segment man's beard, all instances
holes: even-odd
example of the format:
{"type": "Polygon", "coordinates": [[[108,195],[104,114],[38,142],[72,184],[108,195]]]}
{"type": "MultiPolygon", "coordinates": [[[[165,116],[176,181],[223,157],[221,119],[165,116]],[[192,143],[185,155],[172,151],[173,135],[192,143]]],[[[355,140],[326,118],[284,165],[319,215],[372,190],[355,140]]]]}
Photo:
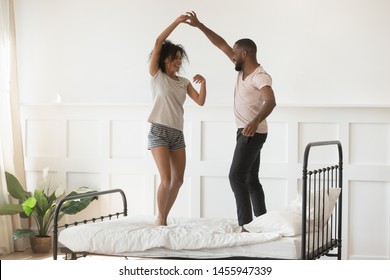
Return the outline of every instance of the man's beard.
{"type": "Polygon", "coordinates": [[[241,71],[242,69],[242,64],[238,62],[235,64],[235,70],[237,71],[241,71]]]}

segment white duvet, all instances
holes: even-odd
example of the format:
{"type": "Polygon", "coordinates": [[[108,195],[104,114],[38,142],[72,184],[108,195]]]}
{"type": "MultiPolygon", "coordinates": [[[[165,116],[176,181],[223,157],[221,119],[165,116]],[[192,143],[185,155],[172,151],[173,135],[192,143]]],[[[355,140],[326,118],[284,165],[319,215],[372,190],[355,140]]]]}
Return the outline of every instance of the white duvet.
{"type": "Polygon", "coordinates": [[[229,247],[269,242],[281,239],[282,235],[274,232],[260,233],[255,233],[241,232],[241,227],[237,226],[236,220],[232,219],[196,218],[170,218],[168,222],[168,226],[154,226],[155,216],[130,216],[115,220],[72,227],[64,230],[59,234],[59,243],[76,252],[80,252],[84,251],[92,253],[118,255],[130,252],[140,252],[155,248],[165,248],[173,250],[194,250],[229,247]]]}

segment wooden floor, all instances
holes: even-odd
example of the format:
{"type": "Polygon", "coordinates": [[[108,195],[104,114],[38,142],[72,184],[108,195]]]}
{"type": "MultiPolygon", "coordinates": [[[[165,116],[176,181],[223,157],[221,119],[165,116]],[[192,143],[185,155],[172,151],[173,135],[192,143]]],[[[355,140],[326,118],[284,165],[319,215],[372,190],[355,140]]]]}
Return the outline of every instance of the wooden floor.
{"type": "MultiPolygon", "coordinates": [[[[15,252],[10,254],[4,255],[0,255],[0,260],[53,260],[53,257],[52,252],[41,254],[33,253],[30,247],[29,249],[25,249],[27,250],[23,252],[15,252]]],[[[93,259],[91,260],[104,259],[116,259],[120,260],[129,259],[140,259],[138,258],[134,258],[128,257],[130,258],[111,256],[103,256],[93,255],[89,255],[85,257],[81,257],[81,258],[77,260],[88,260],[93,259]]],[[[65,260],[65,255],[63,254],[59,254],[57,258],[57,260],[65,260]]]]}
{"type": "Polygon", "coordinates": [[[15,252],[10,254],[4,255],[0,255],[0,260],[37,260],[48,259],[52,257],[52,252],[47,253],[43,254],[37,254],[32,252],[30,248],[29,249],[25,249],[27,250],[23,252],[15,252]]]}

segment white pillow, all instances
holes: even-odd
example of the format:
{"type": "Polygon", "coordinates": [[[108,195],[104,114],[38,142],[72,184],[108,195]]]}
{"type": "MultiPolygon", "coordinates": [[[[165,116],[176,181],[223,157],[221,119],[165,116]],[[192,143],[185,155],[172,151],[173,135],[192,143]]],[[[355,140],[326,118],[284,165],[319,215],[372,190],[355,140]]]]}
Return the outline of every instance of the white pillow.
{"type": "MultiPolygon", "coordinates": [[[[323,192],[321,189],[319,192],[320,196],[316,195],[316,201],[314,201],[314,193],[311,193],[310,201],[310,205],[308,205],[307,214],[307,220],[309,220],[309,210],[310,212],[310,219],[311,223],[315,218],[315,226],[322,225],[322,219],[324,215],[324,224],[326,224],[328,220],[332,213],[339,195],[341,191],[341,188],[329,188],[329,194],[325,193],[325,201],[323,198],[323,192]],[[314,207],[316,203],[317,210],[315,213],[314,207]],[[318,206],[320,210],[318,213],[318,206]],[[325,205],[322,207],[323,203],[325,205]]],[[[298,214],[302,216],[302,195],[298,194],[296,199],[289,204],[288,210],[298,214]]]]}
{"type": "Polygon", "coordinates": [[[256,233],[265,232],[275,232],[279,233],[283,236],[293,236],[301,234],[301,222],[302,216],[296,213],[285,210],[281,210],[277,211],[271,211],[267,213],[255,218],[252,222],[243,226],[247,231],[256,233]]]}
{"type": "Polygon", "coordinates": [[[326,223],[332,214],[337,201],[339,196],[341,192],[341,188],[330,188],[329,191],[329,199],[328,210],[325,214],[325,221],[326,223]]]}
{"type": "MultiPolygon", "coordinates": [[[[279,233],[283,236],[293,236],[301,234],[302,230],[301,224],[302,216],[302,199],[301,194],[298,194],[297,198],[290,203],[289,207],[285,210],[279,210],[271,211],[265,214],[255,218],[252,222],[243,226],[247,231],[255,233],[266,232],[275,232],[279,233]]],[[[314,214],[314,194],[311,194],[310,209],[310,222],[313,222],[315,214],[316,220],[315,226],[322,225],[322,213],[325,211],[324,219],[325,225],[332,213],[338,197],[341,191],[341,188],[329,188],[329,194],[325,194],[325,203],[324,207],[321,207],[320,216],[318,218],[318,212],[314,214]]],[[[320,205],[323,205],[322,192],[321,190],[320,201],[320,205]]],[[[317,200],[316,204],[318,204],[318,196],[317,200]]],[[[309,216],[307,216],[307,220],[309,220],[309,216]]]]}

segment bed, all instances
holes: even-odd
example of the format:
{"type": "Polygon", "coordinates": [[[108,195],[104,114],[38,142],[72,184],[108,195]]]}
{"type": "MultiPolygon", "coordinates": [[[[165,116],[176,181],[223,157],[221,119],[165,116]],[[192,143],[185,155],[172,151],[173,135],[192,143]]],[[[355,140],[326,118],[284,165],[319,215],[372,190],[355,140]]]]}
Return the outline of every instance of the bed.
{"type": "Polygon", "coordinates": [[[168,226],[163,227],[154,225],[155,217],[151,215],[128,215],[126,194],[120,189],[116,189],[68,197],[58,203],[55,213],[53,232],[53,259],[57,260],[59,251],[65,255],[65,259],[75,259],[89,255],[101,255],[131,258],[198,259],[289,259],[296,260],[317,259],[324,256],[341,259],[342,239],[342,198],[343,162],[342,147],[339,141],[311,142],[305,147],[302,172],[302,181],[295,199],[284,209],[271,211],[255,219],[249,224],[239,227],[235,219],[221,218],[169,217],[168,226]],[[68,200],[81,199],[91,196],[98,197],[108,195],[122,195],[123,211],[59,226],[58,221],[61,205],[68,200]],[[339,155],[334,163],[309,164],[309,155],[314,148],[326,146],[339,155]]]}

